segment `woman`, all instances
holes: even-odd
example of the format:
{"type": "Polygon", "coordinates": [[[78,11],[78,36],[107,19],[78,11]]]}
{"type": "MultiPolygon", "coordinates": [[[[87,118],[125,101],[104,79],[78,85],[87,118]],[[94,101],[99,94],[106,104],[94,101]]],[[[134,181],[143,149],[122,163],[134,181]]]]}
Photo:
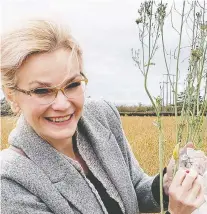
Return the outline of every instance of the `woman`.
{"type": "MultiPolygon", "coordinates": [[[[119,114],[113,105],[105,101],[95,101],[84,99],[85,88],[88,81],[83,72],[82,53],[79,47],[69,32],[59,25],[48,21],[32,21],[29,25],[12,32],[2,37],[1,49],[2,59],[1,69],[3,89],[14,113],[21,114],[16,127],[9,136],[9,143],[11,147],[1,152],[2,164],[2,214],[22,213],[47,214],[51,213],[60,214],[74,213],[79,214],[119,213],[134,214],[140,212],[159,212],[160,208],[159,201],[159,176],[150,177],[143,172],[131,151],[122,129],[119,114]]],[[[172,171],[169,165],[167,174],[165,171],[163,187],[166,210],[168,206],[168,191],[169,193],[169,211],[174,214],[189,214],[203,203],[202,185],[200,179],[195,171],[187,172],[181,169],[177,173],[172,183],[173,188],[169,189],[171,182],[170,178],[172,171]],[[183,200],[184,194],[186,197],[187,201],[183,200]]]]}

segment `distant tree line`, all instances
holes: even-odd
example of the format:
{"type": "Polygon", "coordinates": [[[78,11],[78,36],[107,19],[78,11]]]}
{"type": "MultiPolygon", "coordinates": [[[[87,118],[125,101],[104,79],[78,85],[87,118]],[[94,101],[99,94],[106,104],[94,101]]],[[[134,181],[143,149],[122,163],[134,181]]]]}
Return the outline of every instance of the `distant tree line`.
{"type": "MultiPolygon", "coordinates": [[[[144,113],[148,113],[153,115],[154,111],[153,106],[147,105],[145,105],[140,103],[137,105],[130,106],[126,105],[118,105],[116,106],[121,115],[124,115],[124,113],[132,113],[137,112],[144,113]]],[[[1,106],[1,116],[12,116],[13,114],[11,109],[8,103],[4,97],[0,102],[1,106]]],[[[177,106],[178,104],[178,108],[179,114],[181,112],[184,100],[185,99],[184,94],[182,91],[178,97],[177,106]]],[[[170,105],[166,106],[162,106],[162,111],[164,114],[165,116],[165,113],[172,113],[174,109],[174,107],[173,105],[170,105]]],[[[202,105],[204,99],[200,95],[200,104],[202,105]]],[[[193,106],[192,107],[193,109],[193,106]]],[[[207,114],[207,111],[206,112],[207,114]]]]}
{"type": "Polygon", "coordinates": [[[4,97],[3,100],[2,98],[0,102],[1,110],[1,116],[12,116],[13,114],[12,110],[11,110],[10,106],[4,97]]]}

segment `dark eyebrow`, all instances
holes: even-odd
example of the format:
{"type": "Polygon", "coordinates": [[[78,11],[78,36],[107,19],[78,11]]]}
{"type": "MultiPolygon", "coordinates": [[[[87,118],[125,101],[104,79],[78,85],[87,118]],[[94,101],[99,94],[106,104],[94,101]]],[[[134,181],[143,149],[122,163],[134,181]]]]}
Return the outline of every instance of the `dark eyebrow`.
{"type": "MultiPolygon", "coordinates": [[[[32,81],[28,84],[30,85],[35,84],[35,83],[40,85],[43,86],[48,87],[52,87],[52,84],[47,82],[45,82],[34,80],[36,81],[32,81]]],[[[81,76],[81,74],[75,74],[75,75],[67,80],[64,81],[66,84],[74,80],[77,76],[81,76]]]]}

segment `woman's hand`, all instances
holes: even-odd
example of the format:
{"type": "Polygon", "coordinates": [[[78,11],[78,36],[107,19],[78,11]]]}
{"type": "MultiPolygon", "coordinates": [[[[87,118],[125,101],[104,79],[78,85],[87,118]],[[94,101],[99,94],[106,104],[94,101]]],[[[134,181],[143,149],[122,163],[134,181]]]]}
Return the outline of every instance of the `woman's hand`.
{"type": "MultiPolygon", "coordinates": [[[[179,166],[185,169],[191,168],[198,172],[198,174],[203,175],[204,173],[207,169],[207,158],[203,152],[201,151],[194,150],[194,147],[192,143],[187,143],[185,147],[181,148],[179,152],[179,166]]],[[[175,163],[175,161],[173,157],[172,157],[169,162],[168,166],[167,167],[167,172],[164,176],[163,180],[163,184],[164,190],[166,195],[168,195],[169,188],[172,182],[173,178],[175,163]]]]}
{"type": "MultiPolygon", "coordinates": [[[[168,195],[170,185],[171,185],[173,178],[175,163],[175,161],[173,157],[172,156],[168,164],[167,168],[167,172],[164,176],[163,181],[163,187],[166,195],[168,195]]],[[[184,146],[186,147],[181,148],[179,152],[180,155],[184,150],[186,150],[188,148],[194,148],[194,147],[193,143],[188,143],[184,146]]]]}
{"type": "Polygon", "coordinates": [[[172,214],[190,214],[199,207],[205,202],[204,196],[203,177],[198,175],[196,171],[192,169],[187,171],[180,168],[176,174],[169,189],[169,212],[172,214]]]}

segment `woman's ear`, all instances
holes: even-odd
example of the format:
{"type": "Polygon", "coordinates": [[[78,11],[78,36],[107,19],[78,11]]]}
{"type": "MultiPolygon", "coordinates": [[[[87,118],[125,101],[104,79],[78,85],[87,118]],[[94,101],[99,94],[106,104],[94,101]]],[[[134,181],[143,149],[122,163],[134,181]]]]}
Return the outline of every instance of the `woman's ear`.
{"type": "Polygon", "coordinates": [[[11,108],[12,112],[16,114],[19,113],[20,109],[20,108],[16,100],[15,91],[14,93],[11,89],[3,87],[3,90],[5,97],[11,108]]]}

